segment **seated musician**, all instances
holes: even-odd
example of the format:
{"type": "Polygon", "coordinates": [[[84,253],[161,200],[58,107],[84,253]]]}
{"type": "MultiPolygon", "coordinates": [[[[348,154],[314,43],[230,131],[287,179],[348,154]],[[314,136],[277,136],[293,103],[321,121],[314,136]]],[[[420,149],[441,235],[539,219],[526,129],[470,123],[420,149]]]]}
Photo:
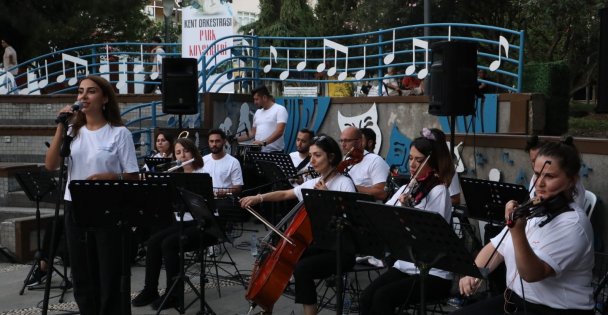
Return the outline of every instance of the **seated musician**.
{"type": "Polygon", "coordinates": [[[372,195],[376,200],[385,200],[387,194],[384,189],[387,178],[389,174],[389,167],[382,157],[376,154],[364,150],[362,144],[362,134],[360,130],[355,127],[351,126],[343,130],[340,137],[342,152],[349,155],[348,159],[360,159],[360,162],[353,165],[346,171],[349,177],[352,178],[358,192],[372,195]]]}
{"type": "MultiPolygon", "coordinates": [[[[479,302],[459,310],[452,314],[527,314],[531,315],[540,314],[594,314],[593,289],[591,285],[594,262],[593,233],[589,219],[580,210],[574,199],[581,161],[577,150],[569,144],[561,143],[547,143],[540,148],[534,164],[534,173],[540,179],[535,183],[536,195],[540,204],[531,203],[520,208],[516,201],[510,200],[505,207],[505,218],[509,224],[480,251],[475,260],[477,267],[487,269],[490,273],[499,264],[504,261],[507,269],[507,289],[505,293],[479,302]],[[540,215],[532,218],[525,218],[533,211],[540,215]]],[[[462,278],[459,284],[460,292],[467,296],[475,293],[481,284],[482,280],[467,276],[462,278]]]]}
{"type": "MultiPolygon", "coordinates": [[[[314,137],[314,132],[305,128],[298,131],[296,139],[296,151],[290,153],[289,155],[298,173],[306,171],[310,164],[309,146],[310,148],[312,141],[314,137]]],[[[302,184],[303,181],[308,178],[300,176],[290,181],[294,187],[297,185],[302,184]]]]}
{"type": "MultiPolygon", "coordinates": [[[[158,131],[155,142],[155,150],[152,151],[150,157],[155,158],[169,158],[174,159],[173,148],[173,138],[163,131],[158,131]]],[[[143,169],[146,172],[150,170],[148,166],[144,164],[143,169]]]]}
{"type": "MultiPolygon", "coordinates": [[[[444,141],[438,141],[429,130],[425,129],[423,136],[415,139],[410,145],[409,166],[412,177],[410,184],[401,187],[386,204],[398,206],[406,206],[440,213],[449,223],[451,215],[451,205],[448,187],[454,173],[454,169],[450,155],[444,141]]],[[[418,303],[420,290],[419,271],[413,263],[400,260],[397,260],[392,267],[376,279],[363,291],[359,302],[361,315],[372,314],[379,315],[396,314],[396,308],[406,303],[413,304],[418,303]]],[[[452,274],[446,271],[432,268],[425,282],[426,295],[429,300],[448,297],[451,287],[452,274]]]]}
{"type": "MultiPolygon", "coordinates": [[[[144,289],[132,300],[132,305],[137,307],[152,304],[153,309],[158,309],[166,295],[158,296],[158,281],[163,261],[165,265],[167,286],[168,291],[179,272],[179,232],[180,226],[179,217],[176,213],[176,220],[169,226],[153,234],[147,242],[144,289]]],[[[183,173],[203,173],[203,160],[193,141],[187,138],[180,138],[175,141],[174,150],[177,160],[184,162],[194,159],[192,163],[182,165],[183,173]]],[[[183,248],[187,251],[198,249],[200,245],[200,232],[190,212],[183,215],[183,248]]],[[[178,294],[183,294],[183,287],[178,286],[167,299],[162,309],[171,308],[177,306],[178,294]]],[[[210,246],[218,241],[205,233],[203,242],[205,247],[210,246]]]]}
{"type": "Polygon", "coordinates": [[[242,189],[243,181],[241,167],[237,159],[232,156],[227,154],[224,150],[227,139],[225,132],[220,129],[211,129],[208,134],[208,142],[210,153],[206,155],[202,158],[204,163],[203,172],[211,175],[216,197],[230,193],[234,195],[238,195],[242,189]]]}
{"type": "MultiPolygon", "coordinates": [[[[533,135],[526,141],[525,151],[529,153],[532,168],[534,168],[534,164],[539,151],[542,146],[548,142],[545,140],[541,140],[537,135],[533,135]]],[[[579,177],[576,182],[576,195],[574,196],[574,200],[582,211],[585,212],[584,206],[585,202],[585,194],[586,190],[582,182],[579,177]]],[[[533,172],[530,182],[529,187],[531,187],[530,194],[530,198],[535,198],[535,192],[534,183],[536,180],[536,176],[533,172]]],[[[565,138],[567,144],[574,146],[572,137],[565,138]]]]}
{"type": "MultiPolygon", "coordinates": [[[[352,180],[336,171],[342,159],[340,148],[336,141],[328,136],[322,135],[314,138],[310,149],[311,165],[321,176],[317,178],[308,180],[301,185],[293,189],[271,192],[259,195],[241,198],[241,207],[249,207],[264,201],[279,201],[293,199],[303,200],[302,189],[316,189],[354,192],[355,190],[352,180]]],[[[294,274],[296,295],[295,302],[303,305],[305,315],[317,314],[317,297],[314,279],[319,279],[327,277],[335,273],[336,267],[336,252],[315,248],[314,243],[304,253],[295,268],[294,274]]],[[[342,256],[343,270],[349,270],[355,264],[354,251],[345,250],[342,256]]]]}

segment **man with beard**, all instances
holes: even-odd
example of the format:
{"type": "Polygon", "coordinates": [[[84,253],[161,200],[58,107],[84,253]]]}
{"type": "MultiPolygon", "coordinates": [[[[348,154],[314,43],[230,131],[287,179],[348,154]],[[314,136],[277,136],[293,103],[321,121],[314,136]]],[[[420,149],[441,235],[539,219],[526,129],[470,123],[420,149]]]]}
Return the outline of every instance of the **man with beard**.
{"type": "Polygon", "coordinates": [[[225,195],[228,191],[234,195],[238,195],[242,189],[243,181],[242,173],[240,165],[237,159],[227,154],[224,150],[226,143],[226,134],[221,129],[211,129],[208,134],[208,143],[211,153],[204,156],[203,159],[204,164],[203,169],[203,173],[207,173],[211,176],[215,194],[218,196],[225,195]]]}
{"type": "MultiPolygon", "coordinates": [[[[314,132],[305,128],[298,131],[296,139],[296,151],[292,152],[289,154],[296,170],[300,172],[309,166],[310,158],[309,152],[309,148],[312,143],[314,136],[314,132]]],[[[300,176],[299,177],[290,181],[294,187],[302,183],[305,179],[300,176]]]]}
{"type": "Polygon", "coordinates": [[[289,153],[295,168],[299,171],[308,166],[310,160],[309,153],[309,148],[312,143],[312,140],[314,136],[314,132],[305,128],[298,131],[296,139],[296,151],[289,153]]]}
{"type": "Polygon", "coordinates": [[[262,146],[261,152],[268,152],[283,151],[285,146],[284,135],[285,128],[288,118],[288,114],[285,107],[274,102],[274,98],[270,94],[268,90],[265,86],[261,86],[252,91],[254,103],[258,109],[255,113],[253,119],[252,130],[247,134],[236,138],[240,142],[253,139],[253,144],[262,146]]]}

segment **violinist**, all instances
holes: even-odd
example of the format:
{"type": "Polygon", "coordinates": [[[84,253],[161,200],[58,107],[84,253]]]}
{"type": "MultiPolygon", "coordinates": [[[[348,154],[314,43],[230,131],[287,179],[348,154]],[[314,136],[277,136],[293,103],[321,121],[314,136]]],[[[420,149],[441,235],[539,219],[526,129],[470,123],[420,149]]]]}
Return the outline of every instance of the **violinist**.
{"type": "Polygon", "coordinates": [[[340,138],[341,147],[344,154],[348,155],[347,161],[351,162],[345,171],[353,181],[358,192],[371,195],[378,200],[386,200],[387,194],[384,189],[387,178],[389,174],[389,166],[379,155],[369,152],[363,149],[362,138],[362,133],[357,127],[349,126],[342,131],[340,138]]]}
{"type": "MultiPolygon", "coordinates": [[[[534,168],[534,164],[539,151],[542,146],[548,142],[545,140],[541,140],[537,135],[533,135],[526,141],[525,151],[529,153],[530,161],[531,159],[532,168],[534,168]]],[[[574,198],[575,201],[583,212],[585,212],[584,206],[585,200],[585,188],[579,177],[576,183],[576,194],[574,198]]],[[[534,198],[535,194],[534,183],[537,177],[533,174],[530,181],[529,187],[533,187],[530,191],[530,198],[534,198]]],[[[563,142],[574,147],[573,139],[572,137],[566,137],[563,142]]]]}
{"type": "MultiPolygon", "coordinates": [[[[351,180],[338,172],[336,170],[342,159],[340,148],[335,140],[324,134],[313,138],[313,142],[310,147],[311,165],[321,176],[307,181],[301,185],[292,189],[272,192],[241,198],[241,204],[243,208],[252,206],[265,201],[280,201],[294,199],[303,200],[302,189],[315,189],[354,192],[355,188],[351,180]]],[[[294,273],[295,283],[295,302],[303,305],[305,315],[317,314],[317,297],[314,279],[322,279],[335,273],[336,268],[336,255],[335,251],[317,249],[313,245],[306,250],[296,265],[294,273]]],[[[354,253],[348,253],[344,251],[342,258],[343,270],[349,270],[355,263],[354,253]]]]}
{"type": "MultiPolygon", "coordinates": [[[[507,288],[504,294],[482,301],[459,310],[452,314],[502,314],[506,312],[513,314],[593,314],[592,282],[592,269],[594,265],[593,236],[590,222],[574,201],[577,180],[581,162],[579,154],[573,146],[562,142],[556,143],[550,142],[540,148],[534,164],[534,172],[537,178],[535,185],[537,201],[521,207],[513,200],[508,202],[505,207],[505,218],[510,224],[506,227],[482,249],[475,260],[477,266],[491,272],[499,264],[504,261],[507,269],[507,288]]],[[[459,284],[460,292],[465,295],[474,294],[481,284],[480,280],[468,276],[461,279],[459,284]]]]}
{"type": "MultiPolygon", "coordinates": [[[[402,186],[386,204],[413,207],[424,210],[439,212],[449,223],[451,214],[451,205],[448,187],[454,173],[454,168],[447,148],[444,142],[435,140],[434,136],[429,132],[425,136],[417,138],[410,144],[409,164],[410,172],[414,177],[410,180],[411,185],[402,186]]],[[[419,302],[419,271],[413,263],[399,260],[395,264],[371,283],[362,293],[360,299],[360,314],[365,315],[373,314],[378,315],[395,314],[396,308],[405,303],[412,304],[419,302]]],[[[446,271],[432,268],[425,281],[427,299],[433,299],[446,298],[450,294],[452,274],[446,271]]]]}

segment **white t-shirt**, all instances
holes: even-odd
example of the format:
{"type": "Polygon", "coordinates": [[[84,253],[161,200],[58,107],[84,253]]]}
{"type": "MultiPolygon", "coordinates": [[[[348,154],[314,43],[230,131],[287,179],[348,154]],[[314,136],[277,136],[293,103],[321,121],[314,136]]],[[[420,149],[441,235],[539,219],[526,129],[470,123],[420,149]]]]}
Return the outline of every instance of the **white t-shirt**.
{"type": "Polygon", "coordinates": [[[136,156],[134,143],[130,132],[125,126],[113,126],[107,124],[98,130],[90,131],[84,126],[80,128],[78,134],[70,144],[71,154],[69,159],[67,184],[64,197],[65,200],[72,201],[69,189],[69,184],[71,180],[84,180],[88,177],[95,174],[108,172],[113,173],[137,173],[139,169],[136,156]]]}
{"type": "MultiPolygon", "coordinates": [[[[441,184],[434,187],[421,201],[415,208],[439,213],[443,216],[446,222],[450,222],[451,216],[451,203],[448,188],[441,184]]],[[[401,260],[397,260],[394,264],[393,267],[407,274],[418,274],[419,270],[413,263],[401,260]]],[[[429,274],[445,279],[452,279],[452,273],[441,269],[431,268],[429,274]]],[[[403,193],[407,185],[405,185],[400,188],[386,204],[399,206],[403,205],[398,200],[399,196],[403,193]]]]}
{"type": "MultiPolygon", "coordinates": [[[[584,209],[585,199],[585,192],[586,192],[585,188],[580,179],[576,182],[575,190],[576,188],[576,194],[574,197],[574,202],[576,203],[578,207],[577,209],[585,213],[586,209],[584,209]]],[[[534,174],[531,179],[528,187],[532,187],[529,194],[530,198],[534,198],[535,196],[535,187],[533,187],[534,183],[536,180],[536,175],[534,174]]]]}
{"type": "Polygon", "coordinates": [[[458,173],[455,173],[449,186],[449,188],[448,186],[450,196],[460,195],[461,191],[461,189],[459,181],[458,173]]]}
{"type": "MultiPolygon", "coordinates": [[[[384,78],[382,82],[383,82],[383,95],[386,96],[386,95],[391,96],[398,96],[399,94],[398,90],[392,88],[389,86],[398,87],[398,83],[397,79],[393,78],[384,78]]],[[[390,75],[391,74],[386,74],[385,77],[390,75]]]]}
{"type": "Polygon", "coordinates": [[[293,152],[292,151],[289,155],[291,159],[294,166],[295,167],[297,168],[298,166],[304,159],[300,157],[300,153],[297,151],[293,152]]]}
{"type": "MultiPolygon", "coordinates": [[[[325,183],[329,190],[335,191],[352,192],[356,191],[351,179],[343,175],[339,174],[332,177],[325,183]]],[[[317,178],[311,179],[296,187],[292,189],[300,202],[303,198],[302,189],[314,189],[315,184],[322,178],[319,177],[317,178]]]]}
{"type": "Polygon", "coordinates": [[[364,150],[364,157],[360,162],[352,166],[347,172],[357,186],[370,187],[376,184],[386,182],[390,170],[388,165],[384,159],[378,155],[364,150]]]}
{"type": "MultiPolygon", "coordinates": [[[[258,109],[254,114],[252,127],[256,128],[255,141],[264,141],[276,130],[279,123],[287,123],[288,117],[288,113],[284,106],[274,103],[269,109],[258,109]]],[[[262,152],[283,151],[285,146],[284,135],[281,135],[277,140],[262,147],[262,152]]]]}
{"type": "MultiPolygon", "coordinates": [[[[533,303],[541,304],[558,309],[578,309],[589,310],[593,308],[594,304],[592,297],[593,289],[591,285],[594,262],[593,234],[590,221],[578,207],[576,203],[571,203],[570,207],[576,210],[566,212],[559,215],[543,227],[539,227],[539,223],[544,221],[547,217],[534,218],[528,221],[525,229],[527,238],[532,249],[537,256],[555,271],[555,275],[534,283],[521,282],[517,270],[511,234],[507,233],[505,238],[498,248],[498,252],[504,257],[507,271],[506,278],[507,286],[521,297],[522,293],[522,284],[526,300],[533,303]]],[[[491,240],[494,247],[498,246],[498,242],[508,230],[507,226],[498,235],[491,240]]]]}
{"type": "Polygon", "coordinates": [[[227,153],[223,158],[217,160],[213,159],[212,154],[208,154],[203,157],[204,165],[202,169],[204,173],[208,173],[212,177],[213,187],[216,188],[229,188],[235,185],[243,185],[243,180],[241,167],[238,160],[227,153]]]}

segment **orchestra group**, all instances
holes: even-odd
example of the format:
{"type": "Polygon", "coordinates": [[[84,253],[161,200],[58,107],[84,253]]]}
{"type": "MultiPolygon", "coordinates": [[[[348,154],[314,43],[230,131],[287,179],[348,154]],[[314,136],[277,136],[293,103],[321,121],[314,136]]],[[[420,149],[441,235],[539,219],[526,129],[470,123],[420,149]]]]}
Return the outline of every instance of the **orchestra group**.
{"type": "MultiPolygon", "coordinates": [[[[394,191],[386,189],[390,171],[384,158],[374,153],[376,134],[369,128],[344,127],[338,139],[303,128],[296,134],[296,152],[285,152],[284,130],[289,117],[286,108],[276,103],[266,87],[262,86],[251,92],[257,109],[249,132],[232,139],[221,129],[210,129],[207,136],[209,154],[202,156],[194,141],[163,132],[157,132],[152,157],[181,161],[178,172],[210,174],[216,198],[225,194],[239,197],[242,212],[279,201],[304,199],[303,189],[338,191],[370,195],[377,202],[396,207],[405,207],[438,213],[448,223],[452,222],[452,206],[459,203],[460,185],[444,133],[434,128],[424,128],[411,143],[408,156],[409,182],[394,191]],[[225,147],[232,140],[256,146],[263,152],[288,154],[300,176],[290,180],[291,186],[283,190],[246,192],[242,162],[226,152],[225,147]]],[[[460,308],[453,314],[593,314],[594,303],[592,298],[593,234],[589,220],[581,208],[585,191],[578,176],[582,161],[570,138],[560,142],[544,142],[533,136],[525,150],[530,153],[533,177],[530,183],[530,201],[520,204],[514,200],[507,202],[504,208],[505,227],[471,259],[485,278],[475,278],[432,267],[424,282],[426,300],[448,299],[456,286],[463,299],[474,296],[486,280],[487,275],[504,262],[506,269],[506,289],[501,293],[460,308]]],[[[77,100],[82,104],[77,112],[72,106],[63,107],[58,114],[69,117],[68,123],[59,123],[45,159],[46,169],[55,171],[60,166],[65,134],[73,140],[67,144],[71,150],[66,159],[68,177],[65,193],[65,227],[75,299],[81,314],[131,314],[121,303],[121,261],[116,249],[121,240],[114,227],[86,229],[74,223],[69,182],[75,180],[140,180],[140,170],[131,133],[123,124],[113,88],[104,78],[90,75],[80,81],[77,100]]],[[[176,307],[183,288],[168,290],[180,269],[179,244],[182,238],[185,251],[215,245],[218,240],[198,229],[191,214],[185,213],[165,225],[151,228],[146,245],[144,288],[130,303],[136,307],[151,305],[154,310],[176,307]],[[167,281],[165,295],[159,296],[159,276],[164,263],[167,281]]],[[[318,314],[316,281],[334,275],[338,258],[343,272],[352,270],[358,253],[356,243],[346,237],[338,252],[333,244],[318,244],[313,240],[302,251],[289,280],[294,285],[295,303],[302,304],[304,315],[318,314]]],[[[392,258],[394,263],[362,290],[358,302],[360,314],[395,314],[403,307],[420,303],[421,270],[412,262],[392,258]]],[[[271,314],[275,300],[260,305],[264,314],[271,314]]]]}

